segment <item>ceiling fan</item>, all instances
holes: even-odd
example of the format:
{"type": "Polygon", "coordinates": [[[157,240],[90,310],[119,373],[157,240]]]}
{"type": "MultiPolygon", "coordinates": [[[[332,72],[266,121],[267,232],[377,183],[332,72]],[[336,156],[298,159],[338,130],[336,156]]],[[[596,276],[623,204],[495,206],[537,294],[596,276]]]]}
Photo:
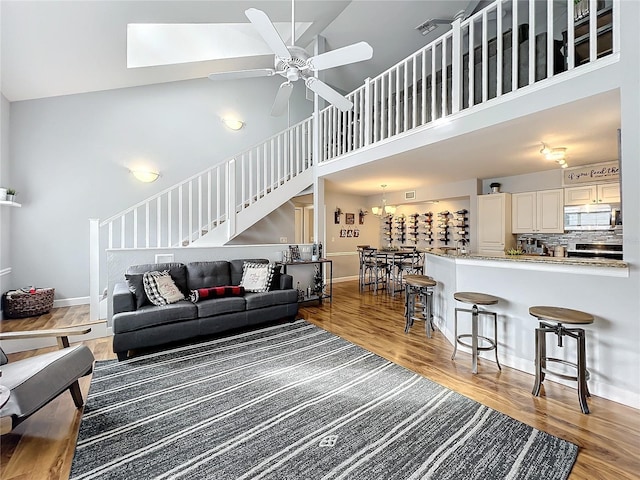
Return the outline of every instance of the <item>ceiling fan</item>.
{"type": "MultiPolygon", "coordinates": [[[[246,10],[245,14],[262,38],[275,54],[274,69],[257,69],[212,73],[207,77],[212,80],[227,80],[280,75],[286,79],[280,86],[271,110],[271,116],[278,116],[284,113],[293,90],[293,82],[303,79],[308,88],[343,112],[352,108],[353,103],[328,85],[313,76],[314,72],[361,61],[371,59],[373,55],[373,49],[368,43],[364,42],[357,43],[315,56],[310,56],[303,48],[293,45],[287,47],[267,14],[259,9],[251,8],[246,10]]],[[[292,43],[295,43],[294,5],[292,0],[292,43]]]]}

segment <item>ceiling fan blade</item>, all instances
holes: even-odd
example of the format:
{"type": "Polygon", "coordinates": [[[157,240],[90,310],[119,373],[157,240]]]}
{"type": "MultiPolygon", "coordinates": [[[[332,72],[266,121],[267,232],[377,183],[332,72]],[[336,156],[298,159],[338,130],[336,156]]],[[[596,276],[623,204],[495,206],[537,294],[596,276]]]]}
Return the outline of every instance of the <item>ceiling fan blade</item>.
{"type": "Polygon", "coordinates": [[[323,98],[342,111],[348,111],[353,107],[353,103],[328,85],[314,77],[310,77],[306,79],[306,86],[311,90],[323,98]]]}
{"type": "Polygon", "coordinates": [[[277,72],[272,69],[253,69],[249,70],[234,71],[214,73],[208,75],[209,80],[230,80],[248,78],[273,76],[277,72]]]}
{"type": "Polygon", "coordinates": [[[367,42],[360,42],[328,52],[309,58],[306,62],[310,69],[315,71],[327,69],[343,65],[371,59],[373,55],[373,49],[367,42]]]}
{"type": "Polygon", "coordinates": [[[265,12],[251,7],[244,12],[255,28],[275,54],[278,57],[284,60],[291,60],[291,55],[287,47],[268,16],[265,12]]]}
{"type": "Polygon", "coordinates": [[[289,99],[293,91],[293,84],[289,82],[283,82],[280,86],[271,110],[271,116],[279,116],[283,114],[288,104],[289,99]]]}

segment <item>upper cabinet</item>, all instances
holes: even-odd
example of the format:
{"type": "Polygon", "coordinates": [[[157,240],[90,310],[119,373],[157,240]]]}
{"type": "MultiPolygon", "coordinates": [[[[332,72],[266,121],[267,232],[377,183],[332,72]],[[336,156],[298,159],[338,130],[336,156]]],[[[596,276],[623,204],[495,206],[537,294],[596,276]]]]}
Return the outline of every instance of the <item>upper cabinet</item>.
{"type": "Polygon", "coordinates": [[[541,191],[512,194],[512,233],[564,233],[563,214],[563,189],[554,189],[541,191]]]}
{"type": "Polygon", "coordinates": [[[620,186],[617,182],[566,188],[564,190],[564,205],[581,205],[597,203],[620,203],[620,186]]]}
{"type": "Polygon", "coordinates": [[[511,231],[511,194],[507,193],[500,193],[478,196],[478,251],[482,254],[500,254],[504,255],[505,250],[515,247],[515,239],[511,231]]]}

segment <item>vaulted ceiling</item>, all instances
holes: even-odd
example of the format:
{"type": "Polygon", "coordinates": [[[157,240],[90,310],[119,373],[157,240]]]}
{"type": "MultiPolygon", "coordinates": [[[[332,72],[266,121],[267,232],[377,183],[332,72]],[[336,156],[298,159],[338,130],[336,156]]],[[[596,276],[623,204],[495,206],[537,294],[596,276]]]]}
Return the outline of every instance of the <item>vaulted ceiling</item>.
{"type": "MultiPolygon", "coordinates": [[[[1,38],[1,91],[10,102],[200,78],[213,72],[273,67],[273,55],[266,55],[127,69],[127,23],[249,23],[243,11],[252,7],[264,10],[274,22],[291,22],[291,2],[287,0],[252,0],[202,1],[178,0],[156,1],[104,0],[0,1],[1,38]]],[[[521,174],[554,167],[540,165],[536,145],[552,132],[555,138],[567,139],[574,165],[617,158],[616,130],[619,126],[619,102],[613,93],[542,113],[526,122],[514,122],[475,132],[455,141],[444,142],[353,169],[331,177],[333,188],[365,194],[376,194],[381,183],[388,183],[391,188],[411,188],[426,183],[449,182],[470,178],[487,178],[521,174]],[[436,174],[416,175],[420,170],[420,158],[448,158],[436,174]],[[578,117],[582,120],[577,128],[575,121],[578,117]],[[524,160],[520,162],[508,161],[515,158],[524,160]],[[390,178],[391,171],[398,179],[390,178]]],[[[431,18],[452,18],[461,11],[466,15],[483,7],[488,1],[448,0],[297,0],[295,4],[295,21],[312,23],[295,45],[309,47],[317,34],[325,37],[327,50],[331,50],[363,40],[372,45],[375,57],[371,60],[326,71],[325,82],[347,93],[360,86],[366,77],[372,78],[441,35],[450,27],[444,24],[425,36],[416,31],[416,26],[431,18]]]]}
{"type": "MultiPolygon", "coordinates": [[[[126,55],[127,23],[249,23],[243,11],[252,7],[265,11],[274,22],[291,22],[291,4],[289,0],[271,1],[261,0],[193,1],[185,0],[149,1],[111,0],[61,1],[3,0],[1,4],[2,92],[9,101],[14,101],[103,90],[206,77],[210,73],[219,71],[273,67],[272,55],[127,69],[126,55]]],[[[366,77],[373,77],[443,33],[448,26],[441,26],[426,36],[422,36],[414,27],[431,18],[452,18],[458,11],[476,8],[480,2],[464,0],[395,1],[297,0],[295,4],[295,21],[313,23],[296,44],[307,47],[318,33],[325,37],[328,49],[334,49],[363,40],[368,42],[374,47],[374,58],[370,61],[328,71],[326,81],[345,92],[358,87],[366,77]]]]}

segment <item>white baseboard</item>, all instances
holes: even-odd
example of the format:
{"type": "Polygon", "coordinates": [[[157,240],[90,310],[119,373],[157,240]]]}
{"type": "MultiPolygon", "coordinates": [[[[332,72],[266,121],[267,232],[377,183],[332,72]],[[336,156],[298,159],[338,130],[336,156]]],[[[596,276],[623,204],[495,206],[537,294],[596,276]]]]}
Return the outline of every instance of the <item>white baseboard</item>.
{"type": "Polygon", "coordinates": [[[349,281],[356,280],[360,279],[358,275],[355,276],[351,276],[335,278],[333,279],[333,283],[339,283],[349,281]]]}
{"type": "Polygon", "coordinates": [[[65,298],[54,300],[53,306],[54,308],[71,306],[84,305],[90,303],[90,296],[84,297],[65,298]]]}

